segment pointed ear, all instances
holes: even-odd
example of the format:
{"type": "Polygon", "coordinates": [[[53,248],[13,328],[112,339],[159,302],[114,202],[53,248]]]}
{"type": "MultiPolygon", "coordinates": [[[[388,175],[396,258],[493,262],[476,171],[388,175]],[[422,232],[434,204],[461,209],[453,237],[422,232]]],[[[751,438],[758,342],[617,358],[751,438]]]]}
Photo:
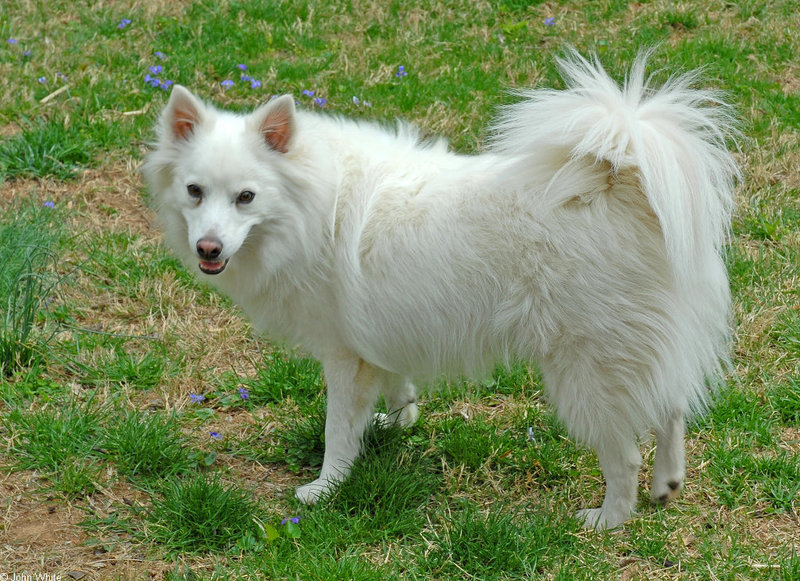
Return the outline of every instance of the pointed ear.
{"type": "Polygon", "coordinates": [[[295,130],[295,111],[294,98],[290,95],[285,95],[274,99],[257,110],[254,114],[258,130],[270,148],[281,153],[288,153],[289,145],[295,130]]]}
{"type": "Polygon", "coordinates": [[[168,103],[162,115],[164,124],[170,135],[176,139],[188,139],[194,132],[203,119],[205,107],[192,93],[182,86],[174,85],[168,103]]]}

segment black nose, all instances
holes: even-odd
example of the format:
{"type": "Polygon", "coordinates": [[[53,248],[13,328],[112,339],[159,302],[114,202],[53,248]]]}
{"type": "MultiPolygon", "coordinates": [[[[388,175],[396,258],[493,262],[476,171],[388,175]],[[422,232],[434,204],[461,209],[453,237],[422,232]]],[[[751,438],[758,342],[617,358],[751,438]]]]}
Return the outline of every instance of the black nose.
{"type": "Polygon", "coordinates": [[[202,238],[197,242],[196,247],[197,252],[200,257],[206,260],[214,260],[218,258],[222,251],[223,245],[221,241],[217,238],[209,237],[211,238],[202,238]]]}

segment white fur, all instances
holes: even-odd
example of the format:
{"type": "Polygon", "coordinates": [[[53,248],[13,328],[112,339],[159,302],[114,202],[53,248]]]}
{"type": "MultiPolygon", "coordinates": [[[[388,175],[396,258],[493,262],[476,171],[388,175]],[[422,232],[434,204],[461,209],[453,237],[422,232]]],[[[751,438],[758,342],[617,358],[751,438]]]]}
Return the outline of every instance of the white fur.
{"type": "Polygon", "coordinates": [[[409,125],[391,132],[374,125],[294,110],[292,100],[278,99],[245,116],[218,111],[177,87],[162,116],[158,143],[143,167],[169,243],[193,270],[199,264],[195,246],[201,237],[218,237],[229,264],[222,274],[205,277],[243,307],[259,329],[304,347],[322,361],[328,387],[325,456],[320,478],[296,491],[304,502],[314,502],[347,476],[380,392],[391,410],[381,421],[410,425],[417,417],[413,380],[424,381],[443,374],[482,374],[496,362],[521,358],[539,363],[551,401],[572,435],[596,450],[608,485],[601,508],[580,512],[588,526],[613,527],[628,519],[635,509],[640,436],[655,428],[658,448],[652,488],[655,500],[675,496],[684,478],[683,415],[704,408],[707,379],[716,375],[727,356],[730,297],[721,251],[727,231],[738,170],[724,143],[731,129],[727,110],[712,93],[692,88],[693,75],[674,77],[660,89],[650,89],[644,76],[645,56],[638,59],[623,88],[612,81],[600,65],[573,53],[560,62],[567,90],[527,90],[521,103],[508,107],[496,124],[493,145],[480,156],[451,153],[443,142],[424,143],[409,125]],[[187,195],[187,184],[203,186],[202,201],[187,195]],[[251,204],[235,202],[243,190],[256,192],[251,204]]]}

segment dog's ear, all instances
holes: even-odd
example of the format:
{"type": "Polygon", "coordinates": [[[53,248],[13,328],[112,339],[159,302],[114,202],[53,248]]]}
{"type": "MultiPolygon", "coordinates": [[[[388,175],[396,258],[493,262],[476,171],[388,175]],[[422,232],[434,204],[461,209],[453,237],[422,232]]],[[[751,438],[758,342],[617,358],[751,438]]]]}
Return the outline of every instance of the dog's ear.
{"type": "Polygon", "coordinates": [[[172,90],[169,101],[164,111],[163,116],[165,126],[173,137],[177,139],[188,139],[193,133],[202,120],[204,109],[204,105],[192,93],[182,86],[176,84],[172,90]]]}
{"type": "Polygon", "coordinates": [[[274,99],[257,110],[254,114],[258,129],[270,148],[281,153],[288,153],[289,143],[294,133],[295,127],[295,111],[294,98],[290,95],[285,95],[274,99]]]}

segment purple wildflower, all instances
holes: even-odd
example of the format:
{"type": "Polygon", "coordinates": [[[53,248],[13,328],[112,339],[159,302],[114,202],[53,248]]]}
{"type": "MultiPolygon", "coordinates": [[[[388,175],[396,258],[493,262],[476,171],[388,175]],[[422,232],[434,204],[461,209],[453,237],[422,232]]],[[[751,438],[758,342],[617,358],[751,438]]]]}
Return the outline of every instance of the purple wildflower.
{"type": "Polygon", "coordinates": [[[244,82],[248,82],[252,80],[252,79],[249,75],[245,74],[242,74],[240,78],[240,80],[244,82]]]}
{"type": "Polygon", "coordinates": [[[314,96],[315,92],[311,90],[307,90],[307,89],[302,91],[302,95],[303,95],[310,98],[314,96]]]}
{"type": "Polygon", "coordinates": [[[250,84],[251,89],[255,89],[261,87],[261,81],[255,79],[251,79],[251,86],[250,84]]]}
{"type": "Polygon", "coordinates": [[[24,58],[28,58],[31,57],[32,53],[32,51],[30,50],[24,50],[22,51],[22,55],[24,58]]]}
{"type": "Polygon", "coordinates": [[[319,97],[314,100],[314,102],[317,106],[322,107],[323,107],[327,104],[327,100],[325,98],[319,97]]]}
{"type": "Polygon", "coordinates": [[[44,207],[51,208],[51,209],[54,208],[55,204],[53,201],[45,201],[43,204],[44,207]]]}
{"type": "Polygon", "coordinates": [[[205,400],[205,398],[202,394],[198,394],[190,393],[190,399],[195,403],[199,403],[205,400]]]}
{"type": "Polygon", "coordinates": [[[156,51],[153,55],[162,60],[166,58],[166,56],[163,52],[159,51],[156,51]]]}
{"type": "Polygon", "coordinates": [[[220,83],[223,88],[223,89],[227,89],[233,86],[234,82],[230,79],[226,79],[220,83]]]}
{"type": "Polygon", "coordinates": [[[215,439],[216,440],[220,440],[224,437],[221,434],[215,431],[211,431],[210,434],[211,438],[215,439]]]}
{"type": "Polygon", "coordinates": [[[159,87],[160,88],[165,91],[169,89],[174,83],[174,81],[170,80],[164,80],[160,82],[159,87]]]}
{"type": "Polygon", "coordinates": [[[8,38],[7,40],[8,44],[15,45],[18,43],[18,40],[14,38],[8,38]]]}
{"type": "Polygon", "coordinates": [[[240,396],[243,400],[249,400],[250,397],[249,392],[246,388],[242,387],[240,387],[238,391],[238,392],[240,396]]]}
{"type": "Polygon", "coordinates": [[[158,75],[163,71],[163,67],[160,65],[156,65],[149,67],[149,71],[154,75],[158,75]]]}
{"type": "Polygon", "coordinates": [[[36,80],[41,84],[47,84],[47,78],[44,76],[40,77],[36,80]]]}
{"type": "Polygon", "coordinates": [[[123,18],[117,26],[118,29],[122,29],[126,28],[130,23],[131,25],[131,20],[126,18],[123,18]]]}
{"type": "Polygon", "coordinates": [[[284,525],[290,522],[294,524],[299,524],[300,519],[301,517],[299,516],[295,516],[297,517],[285,518],[281,521],[281,525],[284,525]]]}
{"type": "Polygon", "coordinates": [[[555,18],[553,17],[547,17],[546,19],[545,17],[544,24],[549,27],[550,27],[554,26],[555,22],[555,18]]]}
{"type": "Polygon", "coordinates": [[[398,70],[395,76],[398,77],[404,77],[408,74],[405,70],[404,65],[399,65],[398,70]]]}
{"type": "Polygon", "coordinates": [[[237,64],[237,68],[240,70],[244,71],[248,68],[246,64],[237,64]]]}

